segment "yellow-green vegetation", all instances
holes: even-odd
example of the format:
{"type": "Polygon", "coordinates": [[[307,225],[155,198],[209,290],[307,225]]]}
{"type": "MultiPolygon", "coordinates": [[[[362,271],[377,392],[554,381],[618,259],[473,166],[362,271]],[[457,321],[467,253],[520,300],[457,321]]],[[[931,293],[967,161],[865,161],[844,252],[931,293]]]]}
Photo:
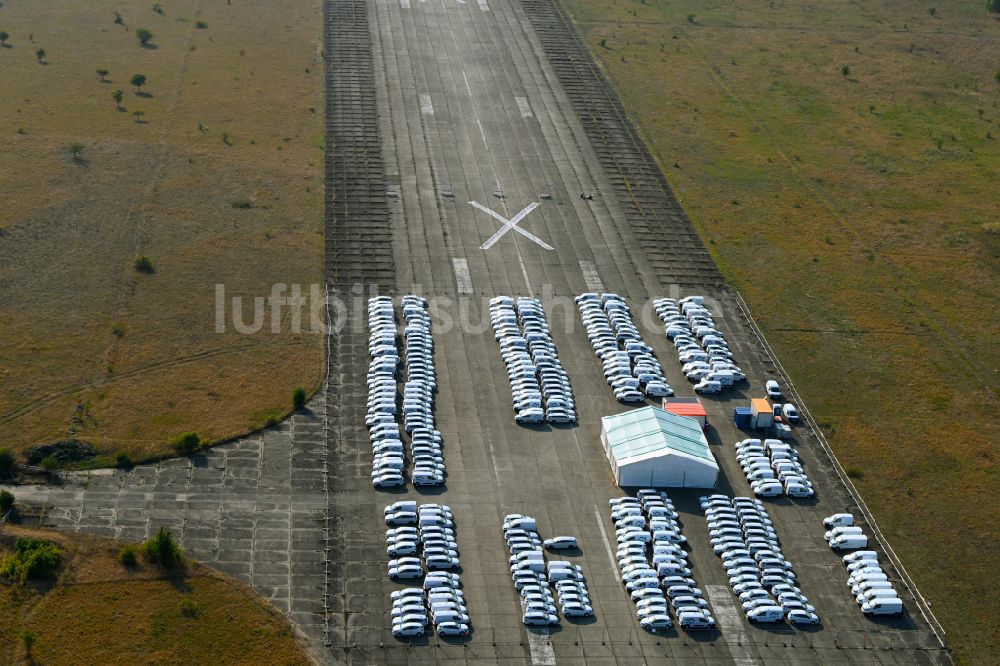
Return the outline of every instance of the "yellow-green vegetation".
{"type": "Polygon", "coordinates": [[[206,444],[262,426],[261,412],[280,417],[292,411],[292,389],[318,385],[322,367],[321,336],[307,333],[308,312],[300,335],[291,333],[287,314],[276,334],[268,323],[255,335],[238,334],[230,321],[224,333],[216,333],[215,284],[225,284],[227,296],[243,296],[243,321],[253,321],[253,297],[268,297],[273,283],[310,284],[322,282],[322,14],[319,0],[287,4],[180,0],[155,11],[147,0],[95,0],[91,2],[6,0],[0,13],[0,91],[0,340],[0,441],[14,450],[72,436],[94,444],[109,464],[117,450],[137,461],[171,451],[171,439],[194,430],[206,444]],[[137,32],[140,27],[152,33],[144,45],[137,32]]]}
{"type": "Polygon", "coordinates": [[[120,543],[94,537],[6,526],[0,537],[0,561],[6,561],[28,542],[59,553],[59,561],[51,577],[34,578],[19,584],[0,574],[0,663],[92,664],[310,664],[287,621],[247,587],[189,560],[182,573],[164,577],[160,568],[137,562],[126,568],[119,560],[120,543]]]}
{"type": "Polygon", "coordinates": [[[1000,81],[1000,25],[982,2],[923,3],[893,0],[813,2],[562,0],[609,76],[727,278],[744,294],[771,343],[915,580],[945,626],[960,662],[991,660],[1000,649],[1000,601],[992,591],[1000,585],[999,529],[995,514],[1000,433],[997,395],[1000,220],[1000,81]]]}

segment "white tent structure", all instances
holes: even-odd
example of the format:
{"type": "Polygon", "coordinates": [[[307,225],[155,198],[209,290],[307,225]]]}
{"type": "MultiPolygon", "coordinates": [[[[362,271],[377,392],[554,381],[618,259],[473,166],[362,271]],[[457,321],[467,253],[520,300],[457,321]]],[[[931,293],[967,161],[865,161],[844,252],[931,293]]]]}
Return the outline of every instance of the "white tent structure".
{"type": "Polygon", "coordinates": [[[601,440],[619,487],[676,487],[711,488],[715,486],[719,468],[697,420],[672,414],[656,407],[646,407],[602,418],[601,440]]]}

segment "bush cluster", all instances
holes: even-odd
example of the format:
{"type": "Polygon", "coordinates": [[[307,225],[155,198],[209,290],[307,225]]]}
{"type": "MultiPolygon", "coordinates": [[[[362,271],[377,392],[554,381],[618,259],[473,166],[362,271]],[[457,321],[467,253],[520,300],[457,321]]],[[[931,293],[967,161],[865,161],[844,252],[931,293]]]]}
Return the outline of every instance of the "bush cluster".
{"type": "Polygon", "coordinates": [[[15,543],[15,550],[0,561],[0,576],[4,576],[14,582],[23,584],[31,580],[42,580],[51,577],[61,560],[61,551],[52,543],[44,540],[28,538],[18,538],[15,543]]]}

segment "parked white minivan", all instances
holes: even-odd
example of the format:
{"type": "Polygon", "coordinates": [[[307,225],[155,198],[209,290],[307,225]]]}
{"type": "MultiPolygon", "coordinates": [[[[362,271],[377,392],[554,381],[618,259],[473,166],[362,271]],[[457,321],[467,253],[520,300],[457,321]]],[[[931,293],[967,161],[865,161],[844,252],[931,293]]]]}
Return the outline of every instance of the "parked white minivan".
{"type": "Polygon", "coordinates": [[[862,534],[860,535],[845,535],[837,537],[830,541],[830,547],[834,550],[845,550],[861,548],[866,548],[868,545],[868,538],[862,534]]]}
{"type": "Polygon", "coordinates": [[[866,615],[900,615],[903,611],[903,605],[901,600],[896,596],[891,598],[874,598],[861,605],[862,612],[866,615]]]}

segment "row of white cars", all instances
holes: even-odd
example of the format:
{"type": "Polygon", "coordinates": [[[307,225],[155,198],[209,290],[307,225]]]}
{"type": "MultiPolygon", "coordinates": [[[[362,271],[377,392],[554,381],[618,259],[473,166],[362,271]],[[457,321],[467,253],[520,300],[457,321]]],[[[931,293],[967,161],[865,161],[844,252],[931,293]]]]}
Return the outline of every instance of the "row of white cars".
{"type": "Polygon", "coordinates": [[[612,498],[609,502],[611,516],[616,528],[618,566],[626,589],[636,606],[637,617],[642,628],[653,633],[673,627],[670,608],[676,613],[679,627],[689,630],[715,628],[715,622],[701,591],[695,584],[683,544],[687,539],[681,534],[677,513],[672,502],[666,493],[652,489],[642,489],[633,497],[612,498]]]}
{"type": "Polygon", "coordinates": [[[717,393],[746,379],[746,375],[733,361],[733,354],[722,332],[718,330],[711,312],[704,306],[704,296],[689,296],[678,300],[663,297],[654,301],[654,311],[664,324],[666,336],[675,344],[682,370],[689,381],[695,382],[695,393],[717,393]]]}
{"type": "Polygon", "coordinates": [[[644,396],[655,398],[668,397],[674,394],[651,347],[644,342],[638,329],[635,325],[629,307],[623,298],[617,294],[589,292],[575,298],[589,339],[596,354],[602,362],[606,380],[613,390],[616,399],[623,403],[635,403],[643,401],[644,396]]]}
{"type": "Polygon", "coordinates": [[[409,433],[413,468],[411,480],[414,485],[437,486],[444,484],[446,472],[443,460],[441,433],[435,428],[434,409],[434,396],[437,390],[431,323],[426,298],[409,294],[400,300],[405,322],[405,379],[401,409],[397,392],[397,373],[401,359],[397,343],[397,331],[393,301],[390,296],[378,296],[368,300],[369,349],[368,396],[366,423],[369,429],[373,455],[372,483],[375,488],[391,488],[405,485],[406,461],[402,429],[409,433]],[[400,429],[400,415],[404,425],[400,429]]]}
{"type": "Polygon", "coordinates": [[[520,424],[536,424],[544,421],[555,424],[576,423],[577,413],[569,378],[559,358],[541,302],[536,298],[499,296],[490,300],[490,316],[492,325],[510,381],[516,422],[520,424]]]}
{"type": "Polygon", "coordinates": [[[368,299],[369,365],[367,380],[368,391],[366,424],[369,429],[373,456],[372,483],[375,488],[399,487],[405,484],[405,469],[404,446],[397,418],[398,411],[396,374],[400,363],[394,305],[391,296],[379,296],[368,299]]]}
{"type": "Polygon", "coordinates": [[[510,551],[509,563],[513,584],[520,594],[523,612],[522,621],[525,626],[553,626],[559,623],[556,604],[558,598],[559,609],[565,617],[590,617],[594,613],[582,567],[565,560],[546,560],[543,547],[550,550],[576,549],[577,545],[575,537],[561,536],[542,541],[537,530],[537,523],[533,517],[520,514],[508,514],[504,519],[502,526],[504,537],[510,551]],[[550,586],[555,588],[557,596],[553,596],[550,586]]]}
{"type": "MultiPolygon", "coordinates": [[[[853,596],[865,615],[871,616],[880,615],[900,615],[903,611],[903,605],[888,576],[879,563],[878,554],[875,550],[857,550],[842,557],[842,559],[849,572],[847,584],[853,596]]],[[[828,528],[827,540],[832,541],[846,534],[864,534],[860,532],[845,532],[855,527],[853,514],[839,512],[824,519],[824,526],[828,528]]]]}
{"type": "Polygon", "coordinates": [[[470,631],[470,620],[464,598],[459,575],[448,570],[460,567],[453,515],[449,506],[431,503],[418,505],[415,501],[404,500],[388,505],[384,510],[385,522],[391,528],[386,531],[387,553],[392,558],[388,564],[388,575],[393,581],[424,578],[423,588],[409,588],[392,593],[392,631],[396,638],[422,636],[428,623],[427,610],[439,636],[467,636],[470,631]]]}
{"type": "Polygon", "coordinates": [[[797,579],[792,565],[784,556],[773,524],[762,502],[758,499],[746,497],[730,497],[717,494],[700,498],[700,505],[706,516],[710,538],[714,551],[721,559],[733,591],[738,596],[747,619],[752,622],[773,623],[785,620],[792,624],[818,624],[820,620],[797,584],[797,579]]]}
{"type": "Polygon", "coordinates": [[[773,497],[784,495],[800,498],[808,498],[816,495],[812,484],[806,475],[796,449],[791,445],[779,439],[761,439],[749,438],[735,443],[736,457],[755,495],[759,497],[773,497]]]}

